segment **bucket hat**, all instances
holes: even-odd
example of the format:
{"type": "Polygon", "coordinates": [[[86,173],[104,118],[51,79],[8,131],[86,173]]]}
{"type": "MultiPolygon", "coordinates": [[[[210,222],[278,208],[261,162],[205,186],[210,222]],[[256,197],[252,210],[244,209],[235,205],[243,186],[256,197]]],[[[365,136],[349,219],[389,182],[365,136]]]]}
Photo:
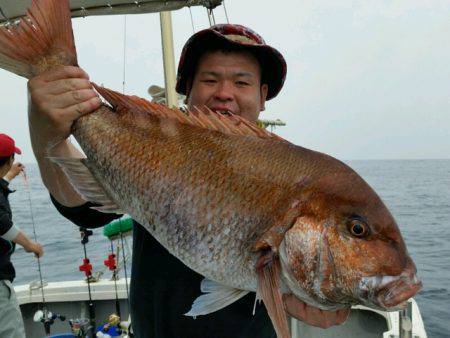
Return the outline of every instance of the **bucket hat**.
{"type": "Polygon", "coordinates": [[[278,50],[266,44],[263,38],[258,34],[249,28],[238,24],[219,24],[200,31],[191,36],[184,46],[180,58],[178,68],[176,90],[179,94],[187,95],[187,82],[191,80],[200,57],[207,46],[222,44],[225,48],[228,46],[237,46],[252,53],[258,60],[261,66],[263,82],[268,84],[268,90],[267,101],[274,97],[280,92],[285,80],[287,69],[286,63],[284,58],[278,50]]]}

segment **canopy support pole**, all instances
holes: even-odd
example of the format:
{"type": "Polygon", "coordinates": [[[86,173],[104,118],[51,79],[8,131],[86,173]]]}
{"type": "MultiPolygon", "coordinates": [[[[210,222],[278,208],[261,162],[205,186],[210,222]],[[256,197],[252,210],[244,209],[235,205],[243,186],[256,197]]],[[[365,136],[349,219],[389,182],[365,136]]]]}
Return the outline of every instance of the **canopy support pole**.
{"type": "Polygon", "coordinates": [[[175,71],[174,50],[173,38],[172,23],[171,14],[170,10],[165,12],[160,12],[161,36],[162,43],[163,59],[164,73],[165,83],[166,103],[168,107],[177,107],[177,95],[175,91],[176,79],[175,71]]]}

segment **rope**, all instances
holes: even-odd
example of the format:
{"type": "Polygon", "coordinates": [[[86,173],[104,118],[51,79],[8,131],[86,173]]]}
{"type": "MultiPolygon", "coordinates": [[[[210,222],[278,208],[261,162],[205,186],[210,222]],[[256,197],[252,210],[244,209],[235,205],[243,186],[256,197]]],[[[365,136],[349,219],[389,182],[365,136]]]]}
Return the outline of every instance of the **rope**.
{"type": "Polygon", "coordinates": [[[223,6],[226,18],[228,25],[230,22],[228,17],[227,8],[226,10],[225,0],[223,0],[223,6]]]}
{"type": "MultiPolygon", "coordinates": [[[[28,180],[25,171],[22,171],[22,175],[24,182],[25,187],[27,192],[30,211],[33,230],[33,237],[35,242],[37,242],[37,237],[36,233],[35,226],[34,214],[32,205],[31,196],[28,180]]],[[[40,261],[40,257],[36,256],[38,265],[38,269],[40,282],[40,286],[41,290],[43,307],[44,309],[44,313],[45,317],[47,317],[46,304],[44,292],[44,287],[43,282],[41,265],[40,261]]]]}
{"type": "Polygon", "coordinates": [[[214,25],[215,25],[215,19],[214,14],[212,9],[207,9],[207,13],[210,27],[214,25]]]}
{"type": "Polygon", "coordinates": [[[191,7],[188,7],[189,9],[190,14],[191,22],[193,33],[193,34],[195,33],[195,29],[194,24],[193,17],[191,9],[191,7]]]}
{"type": "Polygon", "coordinates": [[[122,93],[123,95],[125,91],[126,73],[126,49],[127,35],[126,33],[127,17],[128,16],[124,15],[124,25],[123,34],[124,38],[123,47],[123,78],[122,89],[122,93]]]}

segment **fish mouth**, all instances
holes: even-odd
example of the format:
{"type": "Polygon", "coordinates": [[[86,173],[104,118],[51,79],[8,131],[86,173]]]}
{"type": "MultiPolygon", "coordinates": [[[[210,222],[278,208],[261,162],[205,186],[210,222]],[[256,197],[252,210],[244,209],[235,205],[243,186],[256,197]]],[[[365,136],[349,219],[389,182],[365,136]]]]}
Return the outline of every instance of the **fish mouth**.
{"type": "Polygon", "coordinates": [[[375,276],[362,278],[360,285],[360,298],[369,306],[378,308],[385,311],[394,311],[406,308],[408,298],[409,299],[419,292],[422,288],[422,283],[415,274],[406,274],[404,273],[397,276],[375,276]]]}
{"type": "Polygon", "coordinates": [[[399,308],[404,308],[406,305],[406,301],[412,297],[419,292],[422,288],[422,282],[414,276],[413,280],[404,281],[401,277],[399,280],[389,283],[383,288],[379,291],[376,297],[376,302],[383,308],[387,310],[395,310],[399,308]]]}

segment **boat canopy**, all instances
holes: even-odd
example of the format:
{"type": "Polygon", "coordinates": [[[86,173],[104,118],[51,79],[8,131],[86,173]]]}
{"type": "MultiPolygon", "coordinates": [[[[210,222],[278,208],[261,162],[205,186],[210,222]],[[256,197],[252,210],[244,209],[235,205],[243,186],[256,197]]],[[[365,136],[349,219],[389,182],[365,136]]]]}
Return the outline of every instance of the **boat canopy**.
{"type": "MultiPolygon", "coordinates": [[[[221,4],[223,0],[137,0],[133,1],[127,0],[70,0],[70,4],[72,17],[83,17],[95,15],[137,14],[156,12],[171,11],[185,7],[196,6],[203,6],[211,9],[221,4]]],[[[0,0],[0,25],[9,22],[13,22],[26,14],[26,9],[31,5],[31,0],[0,0]]]]}

